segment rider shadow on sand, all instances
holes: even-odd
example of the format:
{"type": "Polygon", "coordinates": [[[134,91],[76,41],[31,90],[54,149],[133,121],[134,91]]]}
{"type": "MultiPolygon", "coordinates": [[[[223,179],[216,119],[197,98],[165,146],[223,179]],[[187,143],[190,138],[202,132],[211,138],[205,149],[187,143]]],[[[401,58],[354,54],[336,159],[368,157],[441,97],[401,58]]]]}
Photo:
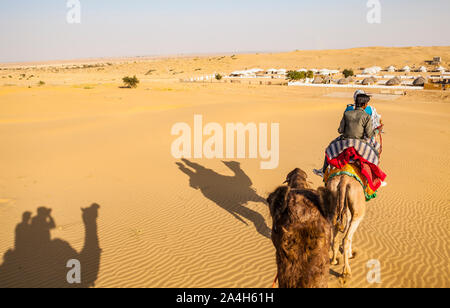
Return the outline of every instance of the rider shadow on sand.
{"type": "Polygon", "coordinates": [[[241,168],[239,162],[222,162],[235,174],[232,176],[227,176],[219,174],[196,163],[190,162],[189,160],[183,159],[184,164],[180,162],[177,165],[181,171],[190,177],[190,186],[201,191],[204,196],[231,214],[238,220],[247,225],[243,218],[247,219],[253,223],[258,233],[265,237],[270,238],[271,234],[271,230],[266,224],[264,217],[259,213],[244,206],[249,202],[261,202],[266,204],[266,200],[257,194],[252,187],[252,181],[248,176],[241,168]]]}
{"type": "Polygon", "coordinates": [[[94,286],[99,272],[101,251],[97,231],[97,222],[99,205],[93,204],[88,208],[82,210],[82,218],[85,229],[85,241],[82,249],[79,253],[66,241],[59,239],[51,239],[51,230],[57,227],[51,213],[51,209],[43,207],[37,209],[37,215],[32,218],[32,213],[28,212],[23,213],[22,221],[15,227],[15,247],[4,254],[3,262],[0,266],[0,288],[41,288],[86,288],[94,286]],[[81,284],[68,284],[67,279],[67,273],[72,269],[66,267],[68,260],[77,259],[81,265],[81,284]]]}

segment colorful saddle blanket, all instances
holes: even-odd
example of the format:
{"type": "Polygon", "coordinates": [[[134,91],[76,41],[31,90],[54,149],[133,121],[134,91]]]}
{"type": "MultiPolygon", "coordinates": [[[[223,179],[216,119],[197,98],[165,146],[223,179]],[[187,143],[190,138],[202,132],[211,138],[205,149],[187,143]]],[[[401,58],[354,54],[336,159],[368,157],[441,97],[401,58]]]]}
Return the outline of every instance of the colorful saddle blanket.
{"type": "Polygon", "coordinates": [[[324,177],[324,182],[326,183],[334,177],[342,175],[346,175],[354,178],[362,185],[365,195],[367,202],[377,197],[377,192],[372,189],[369,184],[365,176],[363,175],[358,167],[351,163],[349,163],[341,168],[331,167],[326,170],[324,177]]]}
{"type": "Polygon", "coordinates": [[[381,143],[376,139],[380,140],[376,137],[374,137],[368,140],[352,139],[343,139],[339,137],[330,144],[326,150],[326,153],[328,160],[333,160],[339,156],[349,148],[354,148],[358,155],[368,162],[377,166],[379,165],[380,161],[380,157],[381,143]]]}

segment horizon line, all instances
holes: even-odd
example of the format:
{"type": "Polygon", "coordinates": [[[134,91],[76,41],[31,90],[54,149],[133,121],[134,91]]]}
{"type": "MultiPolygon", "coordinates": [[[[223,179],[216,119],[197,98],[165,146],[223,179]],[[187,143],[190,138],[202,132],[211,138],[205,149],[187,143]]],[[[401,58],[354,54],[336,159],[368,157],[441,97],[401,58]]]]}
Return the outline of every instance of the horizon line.
{"type": "Polygon", "coordinates": [[[427,48],[446,47],[450,47],[450,45],[423,45],[385,46],[377,45],[375,46],[363,46],[357,47],[335,48],[317,48],[305,49],[283,50],[235,51],[209,52],[196,52],[176,53],[172,53],[148,55],[134,55],[112,56],[89,57],[71,58],[66,58],[46,60],[16,61],[10,61],[0,62],[0,66],[25,65],[29,66],[35,64],[42,65],[61,64],[70,64],[70,62],[75,61],[79,64],[82,61],[90,62],[91,61],[99,61],[104,60],[115,61],[129,59],[158,59],[182,57],[204,57],[209,56],[230,55],[235,54],[239,55],[252,54],[261,54],[284,53],[307,51],[347,50],[377,48],[390,48],[394,49],[411,48],[427,48]]]}

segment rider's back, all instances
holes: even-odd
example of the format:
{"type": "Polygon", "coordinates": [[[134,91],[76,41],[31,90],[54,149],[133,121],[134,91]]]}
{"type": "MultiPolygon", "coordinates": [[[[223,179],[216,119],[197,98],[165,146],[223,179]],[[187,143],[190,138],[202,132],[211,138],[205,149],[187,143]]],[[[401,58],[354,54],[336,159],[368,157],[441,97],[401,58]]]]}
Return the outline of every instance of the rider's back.
{"type": "Polygon", "coordinates": [[[352,138],[359,139],[372,138],[374,134],[373,126],[371,116],[365,112],[362,108],[358,108],[354,110],[350,110],[345,112],[338,131],[345,138],[352,138]]]}

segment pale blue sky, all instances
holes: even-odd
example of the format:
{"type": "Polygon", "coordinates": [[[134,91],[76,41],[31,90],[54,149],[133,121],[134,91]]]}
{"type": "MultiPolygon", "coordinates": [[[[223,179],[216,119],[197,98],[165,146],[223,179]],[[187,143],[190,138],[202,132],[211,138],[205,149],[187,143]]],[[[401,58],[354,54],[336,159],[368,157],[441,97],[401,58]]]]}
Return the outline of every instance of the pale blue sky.
{"type": "Polygon", "coordinates": [[[51,60],[97,57],[138,56],[150,55],[260,51],[288,51],[298,49],[329,49],[374,46],[450,46],[450,0],[380,0],[382,7],[382,24],[367,24],[367,0],[329,0],[315,1],[293,0],[81,0],[81,24],[67,24],[66,19],[66,0],[0,0],[0,62],[51,60]]]}

